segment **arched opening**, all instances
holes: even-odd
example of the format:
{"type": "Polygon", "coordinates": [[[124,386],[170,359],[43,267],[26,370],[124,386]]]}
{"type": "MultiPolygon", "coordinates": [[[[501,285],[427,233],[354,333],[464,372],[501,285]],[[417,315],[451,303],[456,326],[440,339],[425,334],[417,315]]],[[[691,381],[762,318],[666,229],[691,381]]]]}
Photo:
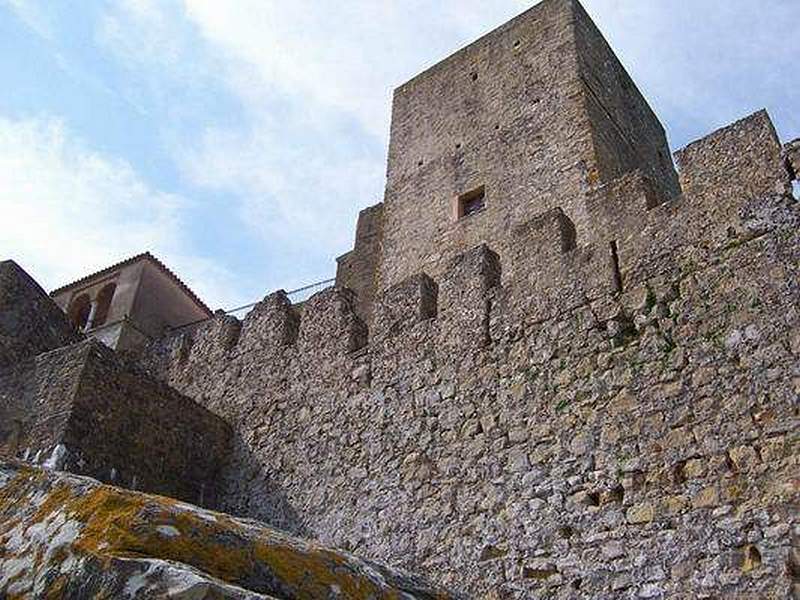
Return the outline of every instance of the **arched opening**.
{"type": "Polygon", "coordinates": [[[70,320],[79,331],[83,331],[85,328],[91,312],[91,303],[88,294],[82,294],[73,299],[73,300],[68,311],[68,316],[70,320]]]}
{"type": "Polygon", "coordinates": [[[97,304],[95,315],[93,320],[92,327],[97,327],[103,325],[107,320],[111,304],[116,288],[116,283],[109,283],[103,287],[98,294],[96,302],[97,304]]]}

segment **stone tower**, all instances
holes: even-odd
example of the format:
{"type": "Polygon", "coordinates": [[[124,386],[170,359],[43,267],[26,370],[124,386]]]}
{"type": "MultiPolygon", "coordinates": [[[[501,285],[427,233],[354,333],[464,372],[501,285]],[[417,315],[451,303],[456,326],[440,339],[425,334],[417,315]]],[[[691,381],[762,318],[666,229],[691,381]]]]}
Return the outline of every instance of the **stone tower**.
{"type": "MultiPolygon", "coordinates": [[[[579,244],[591,227],[584,204],[588,191],[637,168],[646,174],[664,199],[678,194],[679,186],[662,125],[578,0],[546,0],[400,86],[394,94],[385,202],[361,215],[355,250],[340,259],[339,283],[355,289],[362,300],[362,310],[368,318],[372,307],[364,306],[372,295],[422,270],[435,278],[453,256],[484,241],[504,257],[512,228],[549,209],[560,206],[576,226],[579,244]]],[[[513,261],[501,260],[507,273],[513,272],[513,261]]]]}

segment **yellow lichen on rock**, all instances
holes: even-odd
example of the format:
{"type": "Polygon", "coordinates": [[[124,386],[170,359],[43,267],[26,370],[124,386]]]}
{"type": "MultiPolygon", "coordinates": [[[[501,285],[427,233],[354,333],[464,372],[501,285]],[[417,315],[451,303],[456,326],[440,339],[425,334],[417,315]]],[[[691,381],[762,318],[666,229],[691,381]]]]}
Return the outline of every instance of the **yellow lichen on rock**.
{"type": "Polygon", "coordinates": [[[311,600],[325,597],[379,600],[407,598],[444,599],[451,597],[447,592],[435,590],[413,577],[286,535],[258,523],[204,510],[166,498],[118,489],[87,478],[28,467],[16,462],[0,463],[3,472],[14,476],[0,480],[0,575],[14,564],[14,574],[0,577],[0,597],[85,598],[114,598],[179,597],[190,590],[193,598],[265,599],[274,597],[311,600]]]}

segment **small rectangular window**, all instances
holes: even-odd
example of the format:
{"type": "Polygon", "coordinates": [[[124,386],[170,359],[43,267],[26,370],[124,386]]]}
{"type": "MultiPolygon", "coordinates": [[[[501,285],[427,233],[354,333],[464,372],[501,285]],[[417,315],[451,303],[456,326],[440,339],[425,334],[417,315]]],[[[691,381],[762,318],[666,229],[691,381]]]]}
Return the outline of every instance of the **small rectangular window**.
{"type": "Polygon", "coordinates": [[[480,187],[458,197],[457,214],[458,218],[466,217],[482,211],[486,207],[485,190],[485,185],[480,187]]]}

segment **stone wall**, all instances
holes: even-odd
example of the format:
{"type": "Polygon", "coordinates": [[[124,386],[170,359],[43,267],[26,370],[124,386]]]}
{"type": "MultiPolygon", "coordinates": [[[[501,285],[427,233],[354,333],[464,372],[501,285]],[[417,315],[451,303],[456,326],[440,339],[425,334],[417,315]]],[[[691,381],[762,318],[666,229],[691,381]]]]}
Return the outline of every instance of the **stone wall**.
{"type": "Polygon", "coordinates": [[[49,461],[68,426],[71,405],[85,361],[84,353],[77,351],[78,346],[51,351],[0,370],[0,455],[14,456],[41,463],[49,461]]]}
{"type": "Polygon", "coordinates": [[[766,111],[762,110],[729,126],[721,129],[679,151],[675,155],[679,166],[681,186],[686,194],[695,197],[714,196],[721,199],[732,198],[751,198],[763,193],[772,184],[774,193],[787,193],[791,188],[782,154],[783,148],[779,142],[773,125],[766,111]]]}
{"type": "Polygon", "coordinates": [[[0,369],[19,362],[43,352],[60,347],[81,339],[62,311],[35,281],[14,262],[10,260],[0,261],[0,369]]]}
{"type": "Polygon", "coordinates": [[[167,495],[206,506],[216,506],[219,471],[227,456],[231,429],[222,420],[166,385],[122,364],[113,351],[96,341],[87,341],[39,355],[34,359],[0,371],[0,454],[20,458],[51,467],[91,476],[105,482],[167,495]]]}
{"type": "Polygon", "coordinates": [[[800,138],[785,145],[784,151],[785,159],[785,164],[793,180],[800,180],[800,138]]]}
{"type": "Polygon", "coordinates": [[[608,182],[630,171],[642,170],[654,184],[660,196],[666,199],[676,196],[680,191],[677,175],[669,154],[669,148],[663,126],[599,30],[580,4],[575,2],[576,17],[574,22],[580,78],[584,86],[583,98],[592,128],[595,147],[595,171],[590,173],[590,180],[596,177],[599,182],[608,182]]]}
{"type": "Polygon", "coordinates": [[[309,299],[300,318],[283,293],[270,296],[241,322],[222,316],[188,334],[165,339],[141,353],[139,364],[231,422],[236,433],[232,460],[224,478],[223,508],[396,565],[435,574],[442,583],[491,597],[785,597],[799,582],[792,532],[797,526],[797,408],[800,391],[800,209],[786,191],[787,178],[774,133],[759,113],[680,153],[687,194],[666,202],[646,172],[634,172],[598,188],[585,201],[594,228],[582,234],[566,212],[555,207],[510,231],[517,268],[508,277],[503,257],[484,244],[450,260],[439,277],[416,274],[378,296],[370,337],[349,291],[333,287],[309,299]],[[718,177],[724,167],[728,180],[742,183],[740,195],[718,177]]]}
{"type": "Polygon", "coordinates": [[[376,287],[381,291],[421,271],[438,279],[453,256],[485,242],[502,258],[505,278],[511,278],[516,268],[510,231],[549,209],[560,208],[575,225],[581,243],[585,243],[593,225],[583,203],[588,193],[597,185],[608,182],[631,170],[642,169],[665,199],[678,194],[678,185],[662,126],[579,3],[573,0],[546,0],[399,87],[394,94],[386,192],[383,213],[383,243],[376,287]],[[485,196],[485,209],[459,219],[458,198],[481,189],[485,196]]]}

